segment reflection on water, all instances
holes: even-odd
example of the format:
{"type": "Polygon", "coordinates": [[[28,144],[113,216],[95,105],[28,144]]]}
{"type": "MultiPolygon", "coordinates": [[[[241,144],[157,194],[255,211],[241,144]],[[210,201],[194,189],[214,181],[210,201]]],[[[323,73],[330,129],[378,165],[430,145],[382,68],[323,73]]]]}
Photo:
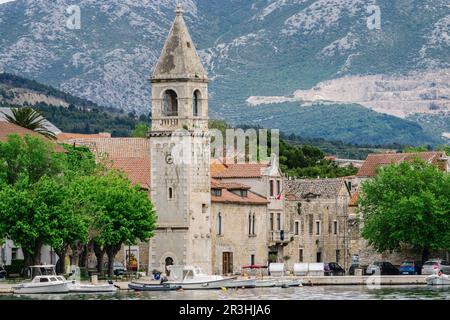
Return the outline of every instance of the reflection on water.
{"type": "Polygon", "coordinates": [[[398,286],[386,287],[379,289],[369,289],[364,286],[317,286],[315,287],[302,287],[283,289],[283,288],[233,289],[225,291],[218,290],[208,291],[207,290],[197,291],[159,292],[139,292],[125,291],[109,294],[60,294],[38,295],[0,295],[0,299],[31,299],[54,300],[245,300],[249,299],[256,300],[353,300],[379,300],[384,299],[388,300],[401,299],[407,300],[412,299],[441,299],[450,300],[450,286],[443,287],[413,286],[402,287],[398,286]]]}

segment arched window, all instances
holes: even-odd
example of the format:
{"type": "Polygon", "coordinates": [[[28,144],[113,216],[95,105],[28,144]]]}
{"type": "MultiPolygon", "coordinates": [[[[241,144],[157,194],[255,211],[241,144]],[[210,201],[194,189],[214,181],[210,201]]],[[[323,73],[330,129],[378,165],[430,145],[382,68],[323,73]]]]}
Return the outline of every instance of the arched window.
{"type": "Polygon", "coordinates": [[[220,212],[218,214],[218,235],[222,235],[222,216],[220,212]]]}
{"type": "Polygon", "coordinates": [[[169,187],[168,192],[168,197],[169,199],[173,199],[173,188],[169,187]]]}
{"type": "Polygon", "coordinates": [[[201,91],[197,90],[193,93],[193,116],[195,116],[195,117],[199,115],[199,108],[200,92],[201,91]]]}
{"type": "Polygon", "coordinates": [[[248,218],[248,228],[249,226],[248,233],[250,235],[252,235],[252,215],[253,214],[249,213],[248,218]]]}
{"type": "Polygon", "coordinates": [[[178,103],[177,94],[172,90],[166,90],[164,94],[164,109],[163,111],[165,116],[178,116],[178,103]]]}

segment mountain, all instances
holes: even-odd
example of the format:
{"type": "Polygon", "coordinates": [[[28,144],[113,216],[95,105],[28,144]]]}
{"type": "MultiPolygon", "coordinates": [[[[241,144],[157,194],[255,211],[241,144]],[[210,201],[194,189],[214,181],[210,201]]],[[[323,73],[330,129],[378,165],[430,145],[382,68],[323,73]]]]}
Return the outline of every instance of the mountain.
{"type": "MultiPolygon", "coordinates": [[[[442,143],[450,133],[450,75],[449,38],[450,8],[446,0],[184,0],[185,18],[211,80],[210,113],[212,118],[223,118],[233,124],[260,122],[281,127],[290,122],[290,131],[314,137],[329,137],[350,141],[365,139],[367,131],[377,132],[372,143],[380,141],[410,143],[442,143]],[[320,116],[330,111],[330,104],[337,119],[347,115],[346,128],[342,128],[342,123],[327,120],[327,126],[322,126],[320,116]],[[307,93],[315,88],[330,92],[330,83],[342,94],[313,97],[307,93]],[[376,13],[373,8],[379,8],[381,29],[368,27],[368,22],[376,13]],[[322,110],[305,119],[303,109],[312,104],[316,107],[307,112],[322,110]],[[274,104],[270,97],[295,98],[295,103],[284,101],[274,104]],[[404,114],[394,114],[400,98],[404,114]],[[434,87],[429,82],[435,73],[440,76],[434,87]],[[364,79],[366,86],[357,86],[359,79],[364,79]],[[368,121],[367,114],[377,118],[375,122],[368,121]],[[362,110],[348,113],[349,106],[362,110]],[[429,119],[438,119],[442,123],[437,126],[429,119]],[[382,96],[384,105],[374,104],[382,96]],[[365,90],[372,93],[361,100],[365,90]],[[272,115],[278,122],[266,121],[272,115]],[[377,94],[381,86],[383,95],[377,94]],[[386,117],[385,113],[397,118],[386,117]]],[[[159,0],[78,0],[18,0],[0,6],[0,70],[34,79],[105,106],[148,113],[150,106],[150,85],[147,80],[158,57],[174,15],[175,1],[159,0]],[[73,30],[66,25],[70,15],[65,11],[73,4],[80,6],[81,28],[73,30]]]]}

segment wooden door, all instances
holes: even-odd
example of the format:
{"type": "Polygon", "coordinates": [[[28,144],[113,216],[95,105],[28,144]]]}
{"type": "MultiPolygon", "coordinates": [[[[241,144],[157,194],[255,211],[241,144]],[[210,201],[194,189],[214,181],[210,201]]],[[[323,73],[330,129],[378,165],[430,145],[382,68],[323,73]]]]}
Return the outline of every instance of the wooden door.
{"type": "Polygon", "coordinates": [[[233,272],[233,253],[231,252],[223,252],[223,274],[232,274],[233,272]]]}

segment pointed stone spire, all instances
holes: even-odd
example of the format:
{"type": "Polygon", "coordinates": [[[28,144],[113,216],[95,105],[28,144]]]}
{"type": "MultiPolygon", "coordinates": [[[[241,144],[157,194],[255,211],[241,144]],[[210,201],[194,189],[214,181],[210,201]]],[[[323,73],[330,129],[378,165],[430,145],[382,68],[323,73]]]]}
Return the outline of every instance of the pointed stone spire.
{"type": "Polygon", "coordinates": [[[164,46],[158,62],[152,76],[152,82],[157,82],[163,80],[196,80],[207,81],[207,76],[200,59],[197,53],[193,42],[183,17],[183,11],[181,5],[178,3],[176,10],[176,17],[164,46]]]}

